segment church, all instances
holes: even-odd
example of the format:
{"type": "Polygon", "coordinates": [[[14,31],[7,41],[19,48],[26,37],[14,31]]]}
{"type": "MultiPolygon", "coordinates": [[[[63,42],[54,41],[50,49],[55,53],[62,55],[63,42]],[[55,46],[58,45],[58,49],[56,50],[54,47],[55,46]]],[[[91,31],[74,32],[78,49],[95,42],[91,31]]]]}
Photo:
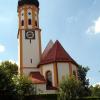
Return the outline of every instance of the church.
{"type": "Polygon", "coordinates": [[[38,93],[48,93],[48,94],[52,93],[56,93],[58,89],[60,83],[66,76],[70,76],[69,77],[74,74],[77,80],[78,76],[78,72],[77,71],[78,65],[74,59],[70,56],[62,46],[60,42],[57,39],[54,43],[51,39],[50,41],[46,47],[42,53],[42,51],[41,38],[42,34],[41,30],[39,26],[39,1],[37,0],[19,0],[18,3],[18,10],[17,8],[19,23],[18,32],[17,36],[18,42],[18,56],[19,68],[19,72],[21,75],[25,75],[29,77],[36,86],[37,88],[38,93]]]}

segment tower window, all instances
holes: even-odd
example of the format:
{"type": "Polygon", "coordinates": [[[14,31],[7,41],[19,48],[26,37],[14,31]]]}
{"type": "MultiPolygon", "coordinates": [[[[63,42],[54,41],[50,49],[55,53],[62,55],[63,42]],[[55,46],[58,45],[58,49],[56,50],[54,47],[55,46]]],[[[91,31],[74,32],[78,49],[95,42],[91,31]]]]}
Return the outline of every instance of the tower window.
{"type": "Polygon", "coordinates": [[[22,20],[21,23],[22,26],[24,26],[24,20],[22,20]]]}
{"type": "Polygon", "coordinates": [[[22,17],[24,15],[22,12],[22,17]]]}
{"type": "Polygon", "coordinates": [[[28,24],[31,25],[32,23],[31,19],[28,19],[28,24]]]}
{"type": "Polygon", "coordinates": [[[37,21],[35,21],[35,26],[37,26],[37,21]]]}
{"type": "Polygon", "coordinates": [[[28,14],[29,15],[31,15],[30,11],[28,14]]]}
{"type": "Polygon", "coordinates": [[[30,45],[31,43],[31,38],[30,40],[30,45]]]}
{"type": "Polygon", "coordinates": [[[30,59],[31,64],[32,63],[32,59],[30,59]]]}

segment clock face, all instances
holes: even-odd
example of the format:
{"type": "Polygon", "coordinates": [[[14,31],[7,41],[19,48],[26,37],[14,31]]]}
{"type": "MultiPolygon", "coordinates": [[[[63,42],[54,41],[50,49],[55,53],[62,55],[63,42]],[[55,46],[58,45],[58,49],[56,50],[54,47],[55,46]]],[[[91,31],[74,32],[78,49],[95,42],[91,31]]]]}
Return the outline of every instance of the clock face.
{"type": "Polygon", "coordinates": [[[26,31],[25,34],[25,38],[28,39],[35,39],[35,31],[26,31]]]}

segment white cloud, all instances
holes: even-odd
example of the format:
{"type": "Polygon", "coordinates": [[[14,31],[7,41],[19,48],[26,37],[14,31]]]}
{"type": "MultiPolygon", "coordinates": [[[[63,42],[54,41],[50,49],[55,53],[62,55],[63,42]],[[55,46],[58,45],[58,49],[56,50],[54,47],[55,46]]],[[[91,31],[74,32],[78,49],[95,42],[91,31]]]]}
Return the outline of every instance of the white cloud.
{"type": "Polygon", "coordinates": [[[0,53],[3,53],[5,50],[5,46],[1,44],[0,45],[0,53]]]}
{"type": "Polygon", "coordinates": [[[97,20],[93,21],[92,25],[88,28],[86,32],[89,34],[94,34],[95,35],[100,34],[100,17],[98,17],[97,20]]]}

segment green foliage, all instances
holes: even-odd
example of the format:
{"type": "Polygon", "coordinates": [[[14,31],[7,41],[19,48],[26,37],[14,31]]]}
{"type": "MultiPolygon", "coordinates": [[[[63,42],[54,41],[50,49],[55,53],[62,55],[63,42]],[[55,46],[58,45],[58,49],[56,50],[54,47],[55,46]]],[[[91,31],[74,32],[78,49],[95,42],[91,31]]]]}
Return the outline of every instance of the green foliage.
{"type": "Polygon", "coordinates": [[[12,79],[13,75],[16,75],[17,74],[17,70],[18,68],[16,64],[12,64],[11,62],[7,61],[3,62],[0,64],[0,92],[1,94],[10,93],[8,94],[13,93],[14,87],[14,83],[13,85],[12,79]]]}
{"type": "Polygon", "coordinates": [[[81,65],[79,65],[78,68],[78,78],[82,83],[85,87],[86,86],[89,85],[88,80],[86,78],[87,73],[89,70],[89,68],[88,67],[84,67],[81,65]]]}
{"type": "Polygon", "coordinates": [[[36,95],[36,100],[57,100],[57,94],[38,94],[40,95],[36,95]]]}
{"type": "Polygon", "coordinates": [[[92,85],[90,88],[92,93],[92,97],[100,97],[100,85],[96,85],[96,86],[93,87],[92,85]]]}
{"type": "Polygon", "coordinates": [[[27,77],[23,76],[20,76],[18,75],[13,77],[13,81],[15,85],[15,90],[18,96],[19,95],[31,95],[36,94],[35,90],[35,86],[33,84],[27,77]]]}
{"type": "Polygon", "coordinates": [[[81,65],[79,65],[78,68],[78,78],[81,82],[81,84],[80,91],[81,89],[80,94],[82,97],[90,96],[91,94],[91,92],[89,88],[89,79],[86,79],[87,71],[88,73],[89,69],[88,67],[84,67],[81,65]],[[83,93],[83,91],[84,91],[84,92],[83,93]]]}
{"type": "Polygon", "coordinates": [[[6,62],[2,62],[0,65],[0,69],[1,69],[9,75],[9,77],[13,77],[11,76],[16,75],[18,74],[18,67],[16,63],[12,63],[9,61],[4,61],[6,62]]]}
{"type": "Polygon", "coordinates": [[[35,94],[35,88],[33,84],[27,77],[23,76],[19,76],[18,73],[18,68],[17,64],[14,64],[8,61],[4,61],[6,62],[2,62],[0,65],[0,94],[10,94],[14,95],[12,94],[17,95],[28,95],[26,94],[30,95],[35,94]]]}
{"type": "Polygon", "coordinates": [[[76,80],[74,76],[70,77],[71,78],[68,77],[64,80],[61,82],[59,90],[59,99],[62,100],[69,100],[73,98],[77,98],[80,97],[80,93],[79,95],[80,89],[79,89],[81,85],[81,82],[77,80],[76,80]]]}
{"type": "Polygon", "coordinates": [[[0,96],[0,100],[57,100],[57,95],[55,94],[41,94],[37,95],[26,95],[22,98],[21,94],[20,96],[16,96],[15,99],[12,95],[8,95],[2,96],[4,95],[0,96]],[[20,98],[19,99],[19,97],[20,97],[20,98]]]}
{"type": "Polygon", "coordinates": [[[67,99],[68,100],[73,98],[76,99],[74,98],[86,97],[91,95],[91,91],[89,87],[89,81],[90,80],[86,79],[87,71],[88,73],[89,69],[88,67],[84,67],[80,65],[78,67],[78,79],[77,81],[74,77],[68,78],[62,81],[61,85],[60,83],[59,94],[60,100],[66,100],[67,99]]]}

